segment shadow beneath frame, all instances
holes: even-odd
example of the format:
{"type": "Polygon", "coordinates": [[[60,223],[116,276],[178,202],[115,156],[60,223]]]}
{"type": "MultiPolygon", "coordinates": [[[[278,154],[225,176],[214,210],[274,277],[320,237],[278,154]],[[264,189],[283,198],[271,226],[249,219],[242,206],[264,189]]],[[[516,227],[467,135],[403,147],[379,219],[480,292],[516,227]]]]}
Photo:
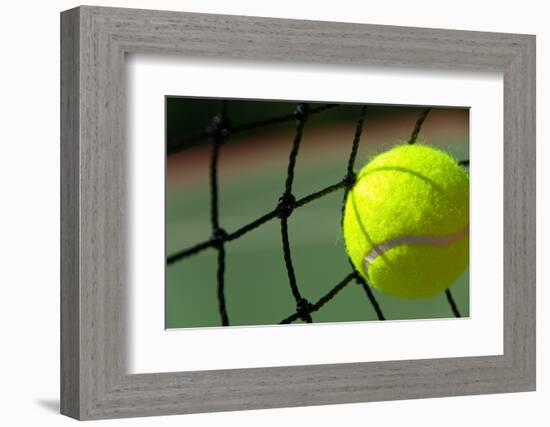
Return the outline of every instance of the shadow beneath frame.
{"type": "Polygon", "coordinates": [[[51,412],[58,414],[60,413],[60,403],[58,399],[36,399],[35,403],[45,409],[51,412]]]}

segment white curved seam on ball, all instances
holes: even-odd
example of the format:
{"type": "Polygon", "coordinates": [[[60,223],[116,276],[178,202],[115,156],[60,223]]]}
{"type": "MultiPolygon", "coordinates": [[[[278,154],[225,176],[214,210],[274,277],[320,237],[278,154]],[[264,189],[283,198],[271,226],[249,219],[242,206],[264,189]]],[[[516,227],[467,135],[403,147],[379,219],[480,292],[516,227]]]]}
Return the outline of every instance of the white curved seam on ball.
{"type": "Polygon", "coordinates": [[[469,223],[465,227],[453,233],[443,236],[405,236],[393,239],[383,243],[374,246],[365,256],[363,260],[363,267],[364,273],[368,275],[368,268],[378,257],[383,255],[390,250],[401,245],[411,245],[434,246],[438,247],[448,245],[457,242],[467,235],[469,230],[469,223]]]}

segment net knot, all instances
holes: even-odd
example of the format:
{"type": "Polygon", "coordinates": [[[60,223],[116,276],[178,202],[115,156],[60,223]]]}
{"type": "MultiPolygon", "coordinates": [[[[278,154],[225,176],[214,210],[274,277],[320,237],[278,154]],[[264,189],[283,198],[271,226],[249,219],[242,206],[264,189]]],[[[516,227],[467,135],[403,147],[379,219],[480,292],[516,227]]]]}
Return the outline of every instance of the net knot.
{"type": "Polygon", "coordinates": [[[357,178],[356,174],[354,172],[350,172],[344,177],[343,181],[346,187],[350,189],[351,189],[356,182],[357,178]]]}
{"type": "Polygon", "coordinates": [[[285,193],[279,198],[279,202],[277,208],[278,215],[277,215],[280,219],[284,219],[289,217],[294,209],[295,205],[296,199],[294,195],[285,193]]]}
{"type": "Polygon", "coordinates": [[[298,104],[294,112],[294,114],[297,120],[303,120],[309,116],[310,110],[308,105],[304,103],[299,103],[301,104],[298,104]]]}
{"type": "Polygon", "coordinates": [[[211,240],[216,248],[220,248],[225,241],[228,235],[226,231],[222,228],[217,227],[213,232],[211,240]]]}
{"type": "Polygon", "coordinates": [[[313,306],[307,299],[303,298],[301,298],[301,299],[297,301],[296,311],[302,320],[307,321],[311,321],[311,317],[310,314],[313,308],[313,306]]]}
{"type": "Polygon", "coordinates": [[[208,126],[207,131],[209,134],[219,139],[223,139],[229,135],[229,121],[223,118],[222,115],[219,114],[214,116],[210,125],[208,126]]]}
{"type": "Polygon", "coordinates": [[[365,285],[367,284],[365,279],[356,271],[358,270],[354,270],[354,277],[356,285],[361,286],[365,284],[365,285]]]}

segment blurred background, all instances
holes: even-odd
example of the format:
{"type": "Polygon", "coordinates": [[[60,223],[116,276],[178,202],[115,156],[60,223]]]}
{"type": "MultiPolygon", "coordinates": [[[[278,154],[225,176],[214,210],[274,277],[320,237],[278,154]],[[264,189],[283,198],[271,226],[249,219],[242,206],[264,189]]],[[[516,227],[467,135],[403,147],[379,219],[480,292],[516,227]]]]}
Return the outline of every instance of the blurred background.
{"type": "MultiPolygon", "coordinates": [[[[166,256],[209,239],[211,235],[209,172],[211,144],[208,138],[200,135],[220,110],[220,100],[210,99],[166,97],[166,139],[168,152],[166,186],[166,256]]],[[[295,120],[231,134],[221,148],[218,169],[220,226],[230,233],[274,209],[284,189],[289,153],[296,129],[295,120]]],[[[225,296],[231,325],[260,325],[275,324],[295,312],[295,302],[291,293],[284,263],[279,220],[274,219],[226,245],[225,296]]],[[[301,294],[313,303],[327,293],[350,272],[340,227],[343,190],[339,190],[294,210],[289,220],[289,234],[294,268],[301,294]]],[[[298,199],[337,182],[344,177],[361,106],[345,104],[310,117],[306,123],[295,170],[293,192],[298,199]]],[[[217,252],[211,248],[166,267],[166,328],[208,327],[221,326],[216,289],[217,252]]],[[[374,155],[409,139],[422,107],[371,105],[368,109],[356,162],[356,172],[374,155]]],[[[449,108],[433,108],[423,125],[418,141],[441,148],[459,160],[469,159],[469,109],[449,108]]],[[[363,289],[353,281],[332,300],[312,315],[314,322],[364,321],[378,319],[363,289]]],[[[428,300],[405,300],[373,291],[387,320],[452,318],[453,314],[444,293],[428,300]]],[[[226,100],[227,118],[233,127],[253,122],[292,114],[298,102],[243,100],[226,100]]],[[[467,269],[450,288],[462,316],[469,316],[469,272],[467,269]]],[[[308,103],[313,108],[319,105],[308,103]]]]}

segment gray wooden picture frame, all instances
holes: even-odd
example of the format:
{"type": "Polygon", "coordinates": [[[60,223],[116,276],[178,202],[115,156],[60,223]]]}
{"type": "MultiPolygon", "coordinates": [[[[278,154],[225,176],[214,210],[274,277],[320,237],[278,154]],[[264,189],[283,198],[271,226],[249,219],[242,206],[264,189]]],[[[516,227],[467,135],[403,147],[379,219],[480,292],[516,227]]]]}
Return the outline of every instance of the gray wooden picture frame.
{"type": "Polygon", "coordinates": [[[535,36],[523,35],[262,18],[83,6],[61,13],[61,413],[81,420],[313,405],[525,391],[535,390],[535,36]],[[126,53],[165,53],[192,56],[271,60],[305,63],[422,67],[453,70],[490,70],[504,73],[504,318],[503,355],[494,356],[300,366],[127,375],[125,368],[126,202],[126,178],[124,126],[124,62],[126,53]]]}

